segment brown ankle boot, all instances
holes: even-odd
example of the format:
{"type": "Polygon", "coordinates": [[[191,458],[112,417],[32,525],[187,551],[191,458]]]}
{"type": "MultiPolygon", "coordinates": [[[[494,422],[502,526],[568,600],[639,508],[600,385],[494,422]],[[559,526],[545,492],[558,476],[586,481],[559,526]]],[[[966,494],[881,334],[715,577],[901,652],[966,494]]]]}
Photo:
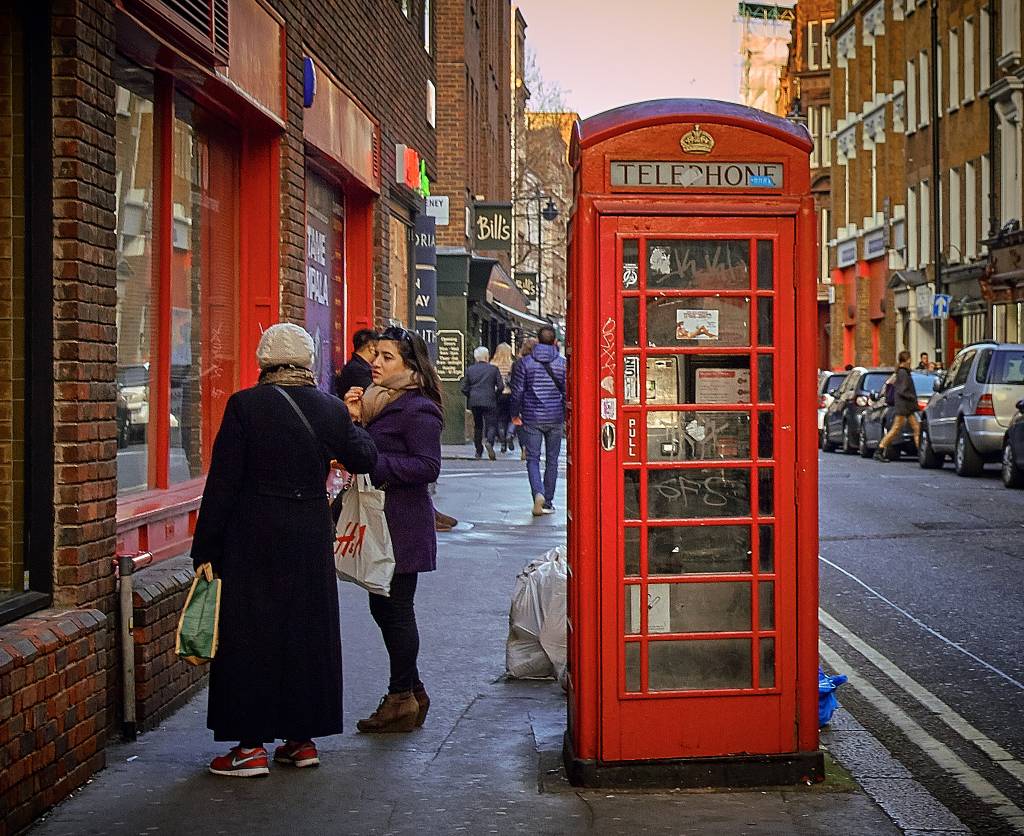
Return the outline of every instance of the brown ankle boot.
{"type": "Polygon", "coordinates": [[[422,685],[414,689],[412,693],[418,705],[418,711],[415,723],[415,727],[420,727],[424,724],[430,705],[430,698],[422,685]]]}
{"type": "Polygon", "coordinates": [[[358,731],[366,733],[392,733],[413,731],[420,708],[418,702],[411,692],[387,694],[383,697],[376,711],[369,717],[357,722],[358,731]]]}

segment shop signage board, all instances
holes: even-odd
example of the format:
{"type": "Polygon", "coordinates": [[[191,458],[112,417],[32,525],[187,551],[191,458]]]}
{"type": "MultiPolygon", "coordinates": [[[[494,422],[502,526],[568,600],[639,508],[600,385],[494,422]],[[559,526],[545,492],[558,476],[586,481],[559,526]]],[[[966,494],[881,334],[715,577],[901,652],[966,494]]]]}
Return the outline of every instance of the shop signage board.
{"type": "Polygon", "coordinates": [[[537,299],[537,275],[536,271],[520,271],[515,273],[515,283],[525,296],[527,296],[531,301],[537,299]]]}
{"type": "Polygon", "coordinates": [[[864,256],[865,260],[872,260],[884,256],[886,251],[886,237],[884,229],[879,229],[865,234],[863,242],[864,256]]]}
{"type": "Polygon", "coordinates": [[[434,218],[421,214],[416,217],[414,232],[415,273],[415,313],[414,329],[424,339],[432,362],[437,361],[437,318],[436,235],[434,218]]]}
{"type": "Polygon", "coordinates": [[[438,330],[437,335],[437,357],[436,368],[441,381],[453,382],[461,380],[465,371],[465,335],[459,330],[438,330]]]}
{"type": "Polygon", "coordinates": [[[844,268],[855,264],[857,260],[857,243],[856,239],[850,239],[841,241],[836,244],[836,261],[837,267],[844,268]]]}
{"type": "Polygon", "coordinates": [[[449,208],[450,204],[449,197],[444,195],[432,195],[425,198],[426,210],[426,214],[434,219],[436,226],[448,226],[450,221],[449,218],[449,208]]]}
{"type": "Polygon", "coordinates": [[[335,321],[341,314],[340,294],[341,288],[340,276],[335,275],[341,260],[335,257],[340,244],[339,223],[335,223],[335,215],[340,215],[340,210],[336,210],[333,190],[328,184],[311,172],[307,172],[306,238],[305,325],[315,344],[315,373],[318,389],[330,392],[335,368],[335,333],[341,335],[341,329],[335,321]]]}
{"type": "Polygon", "coordinates": [[[512,235],[512,207],[510,203],[476,203],[474,207],[473,232],[474,248],[483,251],[511,251],[512,235]]]}

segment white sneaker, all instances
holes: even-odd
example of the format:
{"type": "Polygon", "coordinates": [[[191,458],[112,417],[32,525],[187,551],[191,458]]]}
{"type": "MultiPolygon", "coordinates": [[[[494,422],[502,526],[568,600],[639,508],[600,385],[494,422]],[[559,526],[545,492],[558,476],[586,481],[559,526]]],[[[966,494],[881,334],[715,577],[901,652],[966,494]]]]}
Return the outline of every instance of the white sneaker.
{"type": "Polygon", "coordinates": [[[532,510],[532,516],[542,516],[545,512],[544,507],[546,503],[544,495],[540,493],[535,494],[532,510]]]}

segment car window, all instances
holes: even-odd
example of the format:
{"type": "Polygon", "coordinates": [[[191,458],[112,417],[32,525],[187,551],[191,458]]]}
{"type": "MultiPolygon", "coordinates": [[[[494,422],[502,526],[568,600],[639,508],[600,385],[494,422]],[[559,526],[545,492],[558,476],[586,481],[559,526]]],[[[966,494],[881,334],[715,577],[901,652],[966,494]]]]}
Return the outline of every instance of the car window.
{"type": "Polygon", "coordinates": [[[976,368],[975,377],[976,382],[981,383],[985,383],[987,379],[993,353],[992,349],[982,349],[976,368]]]}
{"type": "Polygon", "coordinates": [[[994,351],[988,382],[996,384],[1024,385],[1024,350],[1019,349],[994,351]]]}
{"type": "Polygon", "coordinates": [[[858,372],[850,372],[841,387],[837,392],[837,396],[841,395],[845,395],[855,389],[857,382],[862,375],[858,372]]]}
{"type": "Polygon", "coordinates": [[[835,395],[844,382],[847,376],[846,374],[832,374],[827,380],[824,389],[825,393],[831,395],[835,395]]]}
{"type": "Polygon", "coordinates": [[[953,387],[961,386],[966,383],[973,360],[976,354],[976,350],[970,350],[963,355],[959,360],[960,364],[953,377],[951,385],[953,387]]]}
{"type": "Polygon", "coordinates": [[[934,381],[937,377],[933,374],[918,372],[912,372],[912,377],[915,389],[916,395],[928,397],[933,393],[934,381]]]}
{"type": "Polygon", "coordinates": [[[864,375],[862,384],[860,385],[860,389],[865,392],[882,392],[885,382],[892,372],[869,372],[864,375]]]}

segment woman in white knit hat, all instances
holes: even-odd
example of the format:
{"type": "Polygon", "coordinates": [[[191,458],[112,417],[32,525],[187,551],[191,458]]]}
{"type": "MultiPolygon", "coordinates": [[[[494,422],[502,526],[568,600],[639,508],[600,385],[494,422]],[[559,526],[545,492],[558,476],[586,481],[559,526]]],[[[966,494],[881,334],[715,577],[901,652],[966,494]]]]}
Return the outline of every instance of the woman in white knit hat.
{"type": "Polygon", "coordinates": [[[377,451],[367,432],[353,424],[342,401],[317,389],[313,373],[314,345],[308,333],[298,325],[280,324],[269,327],[258,344],[259,384],[231,395],[216,439],[191,551],[195,567],[208,563],[223,581],[218,646],[211,668],[207,724],[217,741],[239,741],[228,753],[211,761],[211,773],[249,778],[270,772],[265,744],[280,739],[273,761],[298,768],[319,764],[314,738],[342,732],[341,642],[333,552],[333,528],[325,488],[330,462],[335,458],[353,473],[368,473],[376,463],[377,451]]]}

